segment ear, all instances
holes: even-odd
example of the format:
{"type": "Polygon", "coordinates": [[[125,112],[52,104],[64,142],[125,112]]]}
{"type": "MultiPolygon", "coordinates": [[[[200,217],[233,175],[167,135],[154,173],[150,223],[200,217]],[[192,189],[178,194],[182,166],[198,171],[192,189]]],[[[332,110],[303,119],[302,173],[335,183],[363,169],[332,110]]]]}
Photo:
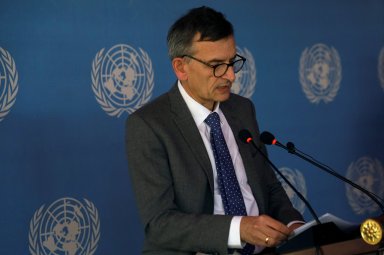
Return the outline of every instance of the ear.
{"type": "Polygon", "coordinates": [[[181,81],[187,80],[188,76],[186,70],[186,68],[184,60],[181,58],[174,58],[172,61],[172,66],[175,73],[178,79],[181,81]]]}

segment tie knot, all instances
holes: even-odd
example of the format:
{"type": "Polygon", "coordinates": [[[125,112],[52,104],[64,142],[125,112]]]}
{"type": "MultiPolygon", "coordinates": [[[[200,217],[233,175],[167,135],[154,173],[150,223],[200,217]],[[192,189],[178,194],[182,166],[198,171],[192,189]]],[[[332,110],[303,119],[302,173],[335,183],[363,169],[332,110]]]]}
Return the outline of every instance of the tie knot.
{"type": "Polygon", "coordinates": [[[220,122],[220,118],[217,112],[212,112],[214,113],[209,114],[207,118],[205,120],[205,124],[206,122],[208,126],[212,129],[221,128],[220,122]]]}

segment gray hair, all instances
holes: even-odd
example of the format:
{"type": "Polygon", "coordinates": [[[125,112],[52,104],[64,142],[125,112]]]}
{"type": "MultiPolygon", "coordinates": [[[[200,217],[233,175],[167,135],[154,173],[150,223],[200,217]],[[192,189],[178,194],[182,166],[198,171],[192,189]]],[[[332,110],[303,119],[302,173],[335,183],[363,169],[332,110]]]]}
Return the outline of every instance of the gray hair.
{"type": "Polygon", "coordinates": [[[200,37],[198,41],[216,41],[230,36],[234,33],[232,25],[225,17],[222,13],[216,11],[208,7],[203,6],[201,7],[192,9],[185,15],[179,18],[171,27],[168,32],[167,38],[168,54],[171,60],[177,57],[181,57],[185,55],[192,55],[192,42],[195,35],[199,33],[200,37]]]}

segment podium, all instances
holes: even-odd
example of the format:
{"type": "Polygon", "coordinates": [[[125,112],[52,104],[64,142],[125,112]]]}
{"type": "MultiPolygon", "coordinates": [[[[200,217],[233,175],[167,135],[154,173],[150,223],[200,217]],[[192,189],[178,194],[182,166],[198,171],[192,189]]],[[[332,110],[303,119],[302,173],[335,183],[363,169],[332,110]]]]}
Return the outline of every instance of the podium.
{"type": "MultiPolygon", "coordinates": [[[[325,255],[380,255],[384,255],[384,241],[376,245],[369,245],[360,236],[360,225],[348,225],[340,219],[332,215],[327,214],[326,217],[320,216],[321,224],[307,223],[303,231],[299,231],[295,236],[277,248],[274,254],[289,255],[314,255],[318,254],[325,255]]],[[[380,220],[382,225],[382,216],[381,215],[380,220]]]]}
{"type": "MultiPolygon", "coordinates": [[[[379,245],[369,245],[360,238],[339,242],[323,245],[319,247],[320,251],[320,254],[325,255],[376,255],[380,255],[384,254],[384,247],[379,245]]],[[[279,253],[276,254],[285,255],[313,255],[317,254],[315,247],[311,247],[305,249],[294,251],[279,253]]]]}

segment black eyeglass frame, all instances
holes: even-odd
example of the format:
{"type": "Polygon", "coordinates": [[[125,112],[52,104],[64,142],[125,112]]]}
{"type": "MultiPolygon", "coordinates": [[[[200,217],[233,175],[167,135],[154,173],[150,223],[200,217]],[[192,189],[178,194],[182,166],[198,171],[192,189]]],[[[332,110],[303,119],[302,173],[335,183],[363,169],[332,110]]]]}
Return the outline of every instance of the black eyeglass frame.
{"type": "Polygon", "coordinates": [[[243,67],[246,61],[246,58],[238,54],[237,54],[234,56],[240,58],[230,63],[221,63],[213,65],[206,62],[202,60],[186,54],[187,55],[183,55],[182,58],[187,57],[199,62],[213,69],[213,73],[215,77],[219,78],[226,74],[230,66],[234,67],[234,65],[240,61],[242,61],[242,65],[240,66],[238,70],[234,70],[234,73],[236,73],[240,71],[243,67]],[[224,72],[220,76],[216,75],[217,66],[218,67],[223,65],[226,65],[226,68],[224,72]]]}

